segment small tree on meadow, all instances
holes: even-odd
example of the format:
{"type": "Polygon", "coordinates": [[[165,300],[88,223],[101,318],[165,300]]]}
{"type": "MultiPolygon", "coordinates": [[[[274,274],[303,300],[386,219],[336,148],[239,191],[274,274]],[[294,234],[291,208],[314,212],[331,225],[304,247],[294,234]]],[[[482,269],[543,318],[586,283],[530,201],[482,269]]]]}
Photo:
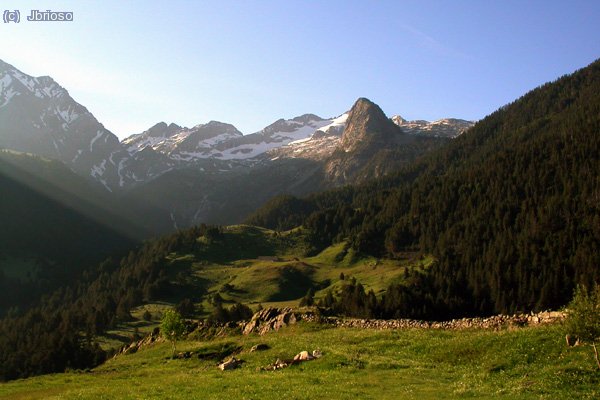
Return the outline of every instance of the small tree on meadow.
{"type": "Polygon", "coordinates": [[[183,321],[182,317],[176,310],[170,309],[165,312],[161,321],[160,329],[163,337],[171,342],[172,346],[172,357],[175,357],[176,345],[177,340],[181,339],[185,331],[185,325],[183,321]]]}
{"type": "Polygon", "coordinates": [[[569,334],[577,336],[581,342],[590,344],[593,348],[596,362],[600,370],[600,362],[597,349],[596,344],[600,339],[600,285],[596,284],[593,289],[588,291],[585,287],[577,286],[573,299],[568,307],[567,328],[569,334]]]}

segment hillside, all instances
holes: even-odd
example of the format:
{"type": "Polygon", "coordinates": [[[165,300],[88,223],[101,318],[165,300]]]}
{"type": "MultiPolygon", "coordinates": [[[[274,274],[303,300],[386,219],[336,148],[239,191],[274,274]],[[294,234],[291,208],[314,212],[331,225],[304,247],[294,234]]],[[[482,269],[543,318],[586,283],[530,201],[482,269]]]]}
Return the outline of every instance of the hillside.
{"type": "Polygon", "coordinates": [[[37,374],[62,371],[66,368],[81,368],[94,365],[105,356],[105,351],[128,342],[134,331],[147,332],[157,326],[163,311],[169,307],[185,305],[185,315],[196,318],[215,318],[219,321],[226,322],[222,309],[228,310],[240,303],[255,309],[261,306],[297,306],[310,290],[314,295],[314,301],[323,301],[359,283],[374,295],[381,297],[385,288],[393,283],[401,284],[409,273],[419,274],[431,266],[434,259],[407,252],[404,259],[386,260],[356,254],[343,242],[320,251],[314,244],[314,239],[308,231],[298,229],[286,232],[278,232],[250,226],[215,227],[203,225],[147,242],[121,259],[109,258],[96,267],[88,269],[77,282],[65,285],[47,296],[37,305],[26,312],[17,313],[0,321],[0,381],[37,374]],[[25,349],[34,347],[36,351],[24,353],[25,349]]]}
{"type": "Polygon", "coordinates": [[[332,328],[311,324],[299,324],[264,336],[232,334],[210,340],[192,336],[188,340],[178,343],[177,350],[195,352],[190,359],[170,359],[171,349],[168,343],[153,344],[132,354],[119,356],[92,370],[69,372],[14,381],[0,385],[0,399],[39,399],[154,398],[189,399],[255,398],[268,399],[292,398],[313,399],[328,398],[351,399],[447,399],[480,398],[525,399],[593,399],[598,397],[599,378],[588,350],[582,347],[566,348],[560,326],[552,326],[496,331],[476,330],[454,331],[414,329],[384,331],[344,328],[332,328]],[[303,350],[319,349],[323,354],[320,358],[276,371],[260,370],[278,359],[288,359],[303,350]],[[244,361],[240,368],[230,371],[219,371],[216,364],[233,351],[235,357],[244,361]],[[268,345],[268,350],[253,352],[248,351],[256,344],[268,345]]]}
{"type": "MultiPolygon", "coordinates": [[[[0,60],[0,148],[31,154],[60,162],[97,189],[98,197],[119,213],[122,220],[132,221],[151,235],[163,234],[203,223],[238,224],[273,196],[284,194],[303,196],[342,185],[364,182],[390,174],[425,153],[441,146],[473,125],[470,121],[448,118],[437,121],[407,121],[397,116],[390,120],[377,105],[362,97],[347,111],[333,118],[322,118],[311,113],[291,118],[280,118],[259,131],[244,135],[231,124],[215,121],[200,123],[190,128],[171,123],[159,122],[143,132],[132,135],[120,142],[115,135],[104,127],[84,105],[77,103],[64,88],[48,76],[34,77],[0,60]]],[[[343,104],[339,110],[347,110],[348,104],[343,104]]]]}
{"type": "Polygon", "coordinates": [[[132,246],[143,232],[109,209],[109,203],[102,204],[102,193],[98,192],[84,180],[67,169],[62,163],[25,154],[0,151],[0,186],[3,192],[0,201],[0,290],[3,294],[0,298],[0,316],[5,314],[10,307],[25,308],[36,303],[39,297],[73,281],[79,277],[83,270],[96,264],[109,255],[122,253],[132,246]]]}
{"type": "Polygon", "coordinates": [[[447,318],[458,315],[485,314],[554,308],[567,303],[576,283],[589,284],[600,279],[600,196],[600,60],[589,66],[538,88],[480,121],[463,135],[392,176],[358,187],[330,191],[299,201],[292,198],[272,202],[247,220],[251,223],[272,228],[291,229],[290,223],[300,223],[320,237],[324,245],[345,237],[356,251],[377,256],[393,256],[407,250],[431,253],[439,260],[427,276],[416,277],[410,289],[396,289],[393,294],[405,304],[395,312],[425,318],[447,318]]]}

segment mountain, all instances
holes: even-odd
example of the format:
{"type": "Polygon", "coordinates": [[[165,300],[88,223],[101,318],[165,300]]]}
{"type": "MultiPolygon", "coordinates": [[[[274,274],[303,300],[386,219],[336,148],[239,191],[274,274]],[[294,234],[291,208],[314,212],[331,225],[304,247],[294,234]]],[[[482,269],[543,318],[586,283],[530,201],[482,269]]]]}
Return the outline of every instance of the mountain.
{"type": "Polygon", "coordinates": [[[7,63],[0,61],[0,124],[2,128],[0,136],[0,147],[34,154],[62,161],[80,175],[87,177],[91,176],[102,182],[102,175],[106,167],[106,162],[121,148],[118,138],[104,127],[88,110],[73,99],[66,90],[49,77],[32,77],[23,73],[7,63]]]}
{"type": "Polygon", "coordinates": [[[412,285],[388,287],[390,313],[430,319],[446,319],[462,315],[504,313],[560,307],[570,300],[575,286],[580,283],[589,287],[600,279],[600,179],[600,60],[580,70],[538,88],[491,114],[454,140],[402,167],[397,172],[359,186],[329,191],[301,200],[287,198],[270,202],[267,208],[258,210],[247,222],[273,228],[288,229],[299,223],[314,232],[315,240],[324,245],[346,237],[355,251],[380,256],[402,257],[407,250],[434,254],[436,261],[428,272],[412,276],[412,285]]]}
{"type": "MultiPolygon", "coordinates": [[[[198,223],[231,224],[239,223],[269,199],[282,194],[301,196],[342,185],[366,181],[389,173],[414,160],[423,154],[445,144],[448,139],[427,137],[407,134],[389,119],[377,105],[366,99],[358,99],[349,112],[328,120],[309,114],[289,120],[279,120],[258,133],[240,137],[224,143],[239,151],[244,146],[259,145],[247,148],[262,150],[257,157],[227,161],[214,157],[196,160],[203,161],[197,168],[176,168],[144,184],[133,188],[125,195],[131,203],[149,203],[156,209],[168,210],[169,224],[160,226],[159,231],[184,228],[198,223]]],[[[144,151],[151,151],[147,145],[144,151]]]]}
{"type": "Polygon", "coordinates": [[[125,251],[134,245],[141,234],[141,230],[129,223],[127,218],[112,211],[119,208],[105,194],[74,173],[61,162],[20,153],[0,151],[0,185],[2,192],[0,199],[0,286],[0,316],[12,307],[24,308],[34,303],[40,296],[72,282],[87,268],[99,262],[106,257],[125,251]]]}
{"type": "Polygon", "coordinates": [[[378,106],[369,100],[364,98],[359,98],[355,103],[349,113],[345,128],[341,137],[340,145],[340,149],[346,153],[359,150],[366,150],[371,147],[378,148],[387,147],[392,144],[407,139],[401,130],[391,121],[386,116],[378,106]]]}
{"type": "Polygon", "coordinates": [[[349,113],[343,130],[336,148],[329,157],[325,159],[324,170],[325,179],[332,186],[364,182],[375,178],[384,176],[391,172],[395,171],[405,164],[410,163],[423,154],[445,144],[447,139],[420,135],[412,135],[405,132],[386,116],[379,106],[367,99],[361,97],[355,103],[349,113]]]}
{"type": "Polygon", "coordinates": [[[142,133],[126,138],[123,142],[130,154],[136,154],[148,147],[177,161],[189,161],[206,158],[215,157],[218,152],[218,144],[244,136],[232,125],[211,120],[208,124],[200,124],[190,129],[181,127],[172,123],[168,126],[163,121],[142,133]]]}
{"type": "Polygon", "coordinates": [[[279,119],[258,132],[244,135],[231,124],[214,121],[188,128],[172,123],[160,122],[141,133],[130,136],[121,142],[98,122],[88,110],[69,96],[68,92],[49,77],[32,77],[1,61],[0,63],[0,147],[61,161],[74,172],[98,186],[120,201],[119,209],[139,225],[152,232],[161,232],[202,222],[227,223],[238,222],[272,196],[284,193],[302,195],[340,185],[366,181],[374,177],[383,176],[444,143],[444,137],[455,137],[469,124],[430,124],[411,128],[406,131],[387,118],[378,106],[366,99],[359,99],[349,111],[333,118],[322,118],[311,113],[288,119],[279,119]],[[445,126],[445,134],[432,134],[434,125],[445,126]]]}
{"type": "Polygon", "coordinates": [[[192,128],[182,128],[174,124],[167,125],[163,122],[156,125],[143,133],[132,136],[122,141],[130,154],[136,154],[148,146],[175,161],[195,161],[209,158],[217,160],[247,160],[261,155],[271,150],[279,148],[300,140],[304,140],[311,137],[315,132],[332,124],[332,120],[324,119],[312,114],[307,114],[288,120],[280,119],[258,132],[244,136],[233,125],[215,121],[198,125],[192,128]]]}
{"type": "Polygon", "coordinates": [[[431,122],[423,120],[418,120],[408,121],[404,119],[399,115],[395,115],[390,119],[406,133],[411,134],[438,137],[455,138],[474,125],[474,121],[468,121],[460,119],[450,118],[442,119],[431,122]]]}

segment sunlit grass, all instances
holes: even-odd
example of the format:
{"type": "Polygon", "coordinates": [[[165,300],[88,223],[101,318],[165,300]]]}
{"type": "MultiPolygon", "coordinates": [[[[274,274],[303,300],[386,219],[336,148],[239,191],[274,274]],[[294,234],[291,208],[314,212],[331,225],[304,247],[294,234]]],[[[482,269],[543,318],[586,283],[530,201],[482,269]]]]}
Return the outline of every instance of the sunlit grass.
{"type": "Polygon", "coordinates": [[[263,336],[237,336],[220,338],[210,342],[186,341],[177,345],[180,351],[212,352],[216,350],[239,347],[243,350],[235,356],[245,361],[242,367],[233,371],[221,372],[216,367],[218,359],[201,360],[196,357],[185,360],[169,360],[170,349],[167,344],[158,344],[133,354],[116,358],[88,373],[73,372],[38,377],[0,384],[0,398],[29,399],[55,398],[66,399],[152,398],[211,399],[233,398],[238,399],[320,399],[325,398],[348,399],[430,399],[451,398],[564,399],[596,399],[600,394],[600,377],[595,368],[588,348],[566,348],[560,326],[509,330],[499,332],[475,330],[462,331],[414,330],[382,331],[323,327],[318,325],[300,324],[263,336]],[[300,351],[318,349],[324,353],[322,358],[278,371],[259,370],[279,358],[291,358],[300,351]],[[271,347],[268,351],[249,353],[249,349],[256,343],[266,343],[271,347]]]}

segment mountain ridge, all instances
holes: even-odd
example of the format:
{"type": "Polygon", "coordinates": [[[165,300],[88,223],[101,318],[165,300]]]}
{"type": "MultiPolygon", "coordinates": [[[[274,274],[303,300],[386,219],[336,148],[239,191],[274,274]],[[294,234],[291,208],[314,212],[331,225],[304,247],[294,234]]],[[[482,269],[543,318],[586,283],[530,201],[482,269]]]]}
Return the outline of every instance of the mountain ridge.
{"type": "MultiPolygon", "coordinates": [[[[195,168],[198,160],[209,158],[226,161],[237,160],[243,164],[247,160],[250,167],[263,159],[281,157],[322,158],[323,150],[328,155],[339,144],[335,136],[330,136],[328,141],[322,140],[324,136],[342,134],[345,113],[339,117],[325,119],[313,114],[305,114],[289,119],[279,119],[257,132],[245,135],[230,124],[214,121],[188,128],[172,123],[159,122],[142,133],[131,135],[121,141],[96,120],[89,110],[71,98],[67,91],[50,77],[32,77],[0,59],[0,123],[5,127],[0,139],[0,147],[27,152],[61,160],[81,176],[90,178],[107,190],[119,192],[147,182],[173,169],[195,168]],[[155,155],[157,165],[149,165],[149,153],[143,151],[147,145],[166,157],[155,155]]],[[[411,133],[420,134],[419,129],[412,129],[411,133]]],[[[457,129],[454,135],[460,134],[457,129]]]]}

